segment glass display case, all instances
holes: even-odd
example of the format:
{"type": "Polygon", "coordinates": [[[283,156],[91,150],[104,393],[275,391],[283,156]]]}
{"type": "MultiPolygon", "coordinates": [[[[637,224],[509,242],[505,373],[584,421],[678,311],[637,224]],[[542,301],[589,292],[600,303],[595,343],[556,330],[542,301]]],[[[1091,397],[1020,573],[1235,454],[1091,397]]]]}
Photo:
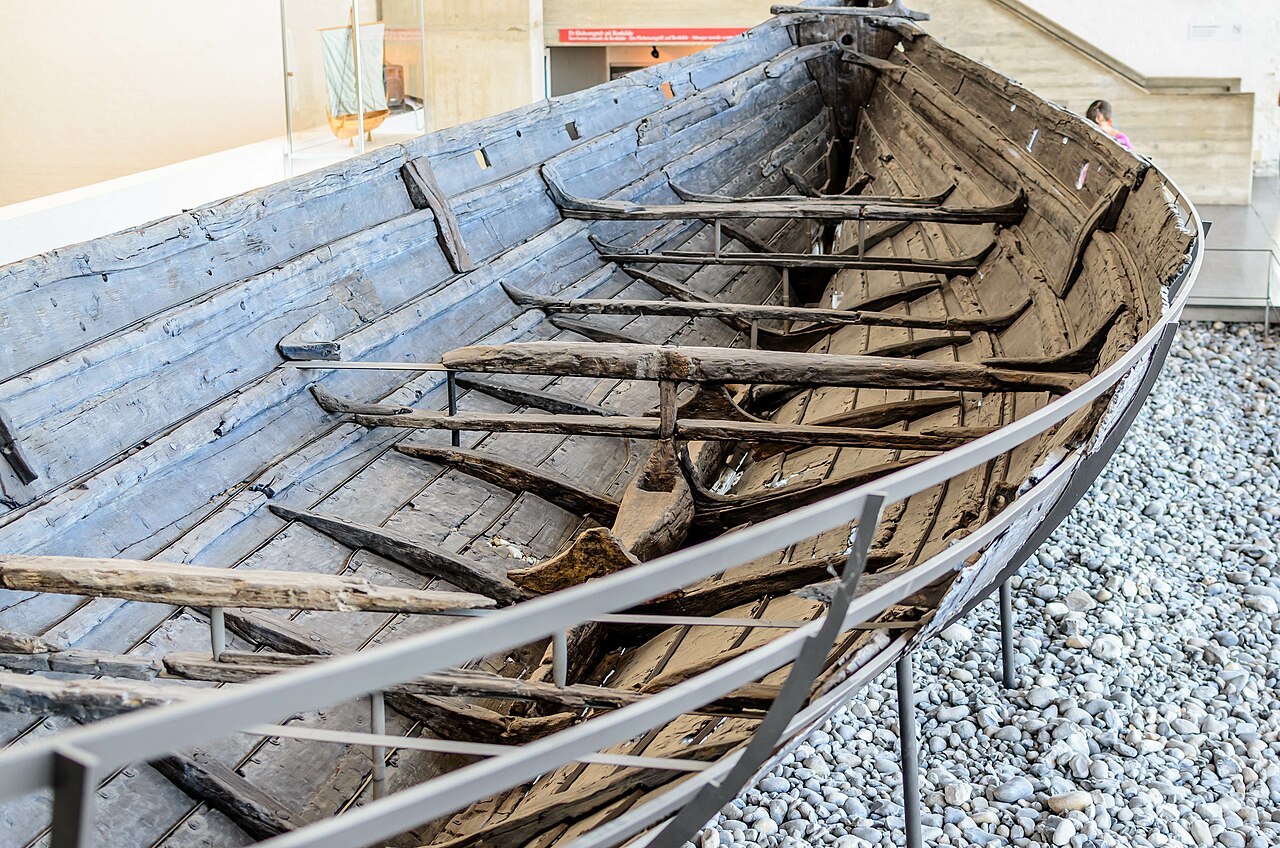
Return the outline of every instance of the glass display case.
{"type": "Polygon", "coordinates": [[[280,0],[286,119],[288,172],[294,175],[386,145],[402,142],[429,130],[426,102],[424,25],[421,0],[280,0]]]}

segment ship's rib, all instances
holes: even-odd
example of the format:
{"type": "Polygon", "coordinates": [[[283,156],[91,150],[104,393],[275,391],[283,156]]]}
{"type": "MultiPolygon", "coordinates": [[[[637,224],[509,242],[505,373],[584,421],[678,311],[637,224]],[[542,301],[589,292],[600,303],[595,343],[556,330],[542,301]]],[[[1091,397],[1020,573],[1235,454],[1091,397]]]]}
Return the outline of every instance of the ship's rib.
{"type": "MultiPolygon", "coordinates": [[[[438,547],[415,540],[387,528],[347,521],[337,517],[303,509],[296,509],[273,503],[270,511],[288,521],[298,521],[352,548],[364,548],[400,564],[421,575],[441,578],[469,592],[475,593],[500,605],[515,603],[525,597],[519,588],[486,564],[464,558],[438,547]]],[[[415,413],[403,417],[414,417],[415,413]]]]}
{"type": "Polygon", "coordinates": [[[594,517],[605,522],[612,522],[618,512],[618,502],[597,493],[589,491],[560,475],[480,451],[457,448],[448,448],[426,445],[412,445],[398,444],[395,449],[404,455],[430,462],[448,465],[486,482],[519,492],[528,492],[570,511],[594,517]]]}

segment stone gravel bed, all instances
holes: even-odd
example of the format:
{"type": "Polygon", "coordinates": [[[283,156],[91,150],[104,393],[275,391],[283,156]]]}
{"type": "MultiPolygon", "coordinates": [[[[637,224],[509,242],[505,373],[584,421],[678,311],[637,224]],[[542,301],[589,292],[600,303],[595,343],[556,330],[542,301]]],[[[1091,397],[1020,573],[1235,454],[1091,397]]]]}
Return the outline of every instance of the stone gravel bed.
{"type": "MultiPolygon", "coordinates": [[[[1280,484],[1280,346],[1263,338],[1260,325],[1185,325],[1151,397],[1108,468],[1069,518],[1013,581],[1018,676],[1016,689],[1006,690],[1000,682],[998,607],[994,597],[915,654],[925,843],[934,846],[1183,846],[1237,848],[1280,846],[1280,484]]],[[[864,848],[905,844],[892,668],[821,729],[814,732],[771,773],[725,808],[693,841],[700,848],[769,848],[807,845],[864,848]]]]}

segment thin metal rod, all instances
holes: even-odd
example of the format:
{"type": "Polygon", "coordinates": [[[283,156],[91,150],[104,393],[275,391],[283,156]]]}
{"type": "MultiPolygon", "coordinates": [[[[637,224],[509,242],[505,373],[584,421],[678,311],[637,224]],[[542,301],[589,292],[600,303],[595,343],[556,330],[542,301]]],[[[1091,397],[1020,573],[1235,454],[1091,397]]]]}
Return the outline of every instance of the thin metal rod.
{"type": "Polygon", "coordinates": [[[1015,688],[1014,662],[1012,593],[1011,578],[1000,583],[999,592],[1001,644],[1003,675],[1004,686],[1009,689],[1015,688]]]}
{"type": "Polygon", "coordinates": [[[721,255],[722,239],[722,222],[718,217],[713,223],[714,252],[714,256],[718,257],[721,255]]]}
{"type": "MultiPolygon", "coordinates": [[[[376,744],[371,747],[373,796],[376,799],[384,797],[386,793],[386,747],[376,744]]],[[[370,692],[371,733],[375,736],[386,737],[386,717],[384,696],[382,691],[370,692]]]]}
{"type": "MultiPolygon", "coordinates": [[[[446,377],[448,400],[448,412],[451,417],[457,414],[457,395],[456,372],[449,370],[446,377]]],[[[456,447],[460,447],[460,431],[454,428],[451,432],[451,438],[452,446],[456,447]]]]}
{"type": "Polygon", "coordinates": [[[211,607],[209,615],[212,660],[219,661],[226,650],[226,632],[224,612],[223,607],[211,607]]]}
{"type": "Polygon", "coordinates": [[[905,824],[906,848],[923,848],[919,782],[918,741],[915,713],[915,695],[912,674],[912,655],[906,652],[897,662],[897,697],[903,801],[905,824]]]}
{"type": "Polygon", "coordinates": [[[750,326],[750,348],[754,350],[758,349],[758,322],[753,320],[750,326]]]}
{"type": "Polygon", "coordinates": [[[440,372],[449,370],[443,363],[390,362],[368,361],[360,362],[354,361],[304,360],[281,362],[282,367],[290,367],[305,370],[377,370],[431,372],[440,372]]]}
{"type": "Polygon", "coordinates": [[[557,631],[552,635],[553,665],[553,676],[555,685],[562,688],[567,685],[568,657],[567,646],[567,633],[563,631],[557,631]]]}
{"type": "Polygon", "coordinates": [[[859,218],[857,223],[858,225],[858,257],[865,257],[866,244],[865,246],[866,238],[866,223],[864,219],[859,218]]]}

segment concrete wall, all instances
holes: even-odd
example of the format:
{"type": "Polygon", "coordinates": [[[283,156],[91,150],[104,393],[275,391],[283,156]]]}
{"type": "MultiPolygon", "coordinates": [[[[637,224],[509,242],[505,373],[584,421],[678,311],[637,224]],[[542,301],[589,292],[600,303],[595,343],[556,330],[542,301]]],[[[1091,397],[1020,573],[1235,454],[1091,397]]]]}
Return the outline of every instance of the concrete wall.
{"type": "Polygon", "coordinates": [[[1251,0],[1160,0],[1157,15],[1151,0],[1021,0],[1027,6],[1046,15],[1068,29],[1081,34],[1108,53],[1152,76],[1198,76],[1235,77],[1241,79],[1241,90],[1255,93],[1253,160],[1256,174],[1273,176],[1280,172],[1280,50],[1280,3],[1251,0]]]}
{"type": "Polygon", "coordinates": [[[278,6],[261,0],[140,0],[106,4],[93,0],[8,0],[0,4],[0,116],[0,204],[7,204],[125,175],[284,134],[284,120],[278,6]]]}
{"type": "MultiPolygon", "coordinates": [[[[910,5],[934,15],[924,27],[951,47],[1021,82],[1034,92],[1081,114],[1092,100],[1102,98],[1113,103],[1117,126],[1130,137],[1136,148],[1162,167],[1194,201],[1201,203],[1248,204],[1251,190],[1254,95],[1250,93],[1198,93],[1191,89],[1150,92],[1060,39],[1055,38],[996,0],[914,0],[910,5]]],[[[1126,30],[1131,40],[1143,30],[1137,23],[1126,30]]],[[[1093,22],[1109,21],[1104,15],[1093,22]]]]}
{"type": "Polygon", "coordinates": [[[543,47],[543,0],[424,0],[427,32],[427,76],[431,129],[438,129],[478,119],[534,102],[545,95],[543,47]]]}

